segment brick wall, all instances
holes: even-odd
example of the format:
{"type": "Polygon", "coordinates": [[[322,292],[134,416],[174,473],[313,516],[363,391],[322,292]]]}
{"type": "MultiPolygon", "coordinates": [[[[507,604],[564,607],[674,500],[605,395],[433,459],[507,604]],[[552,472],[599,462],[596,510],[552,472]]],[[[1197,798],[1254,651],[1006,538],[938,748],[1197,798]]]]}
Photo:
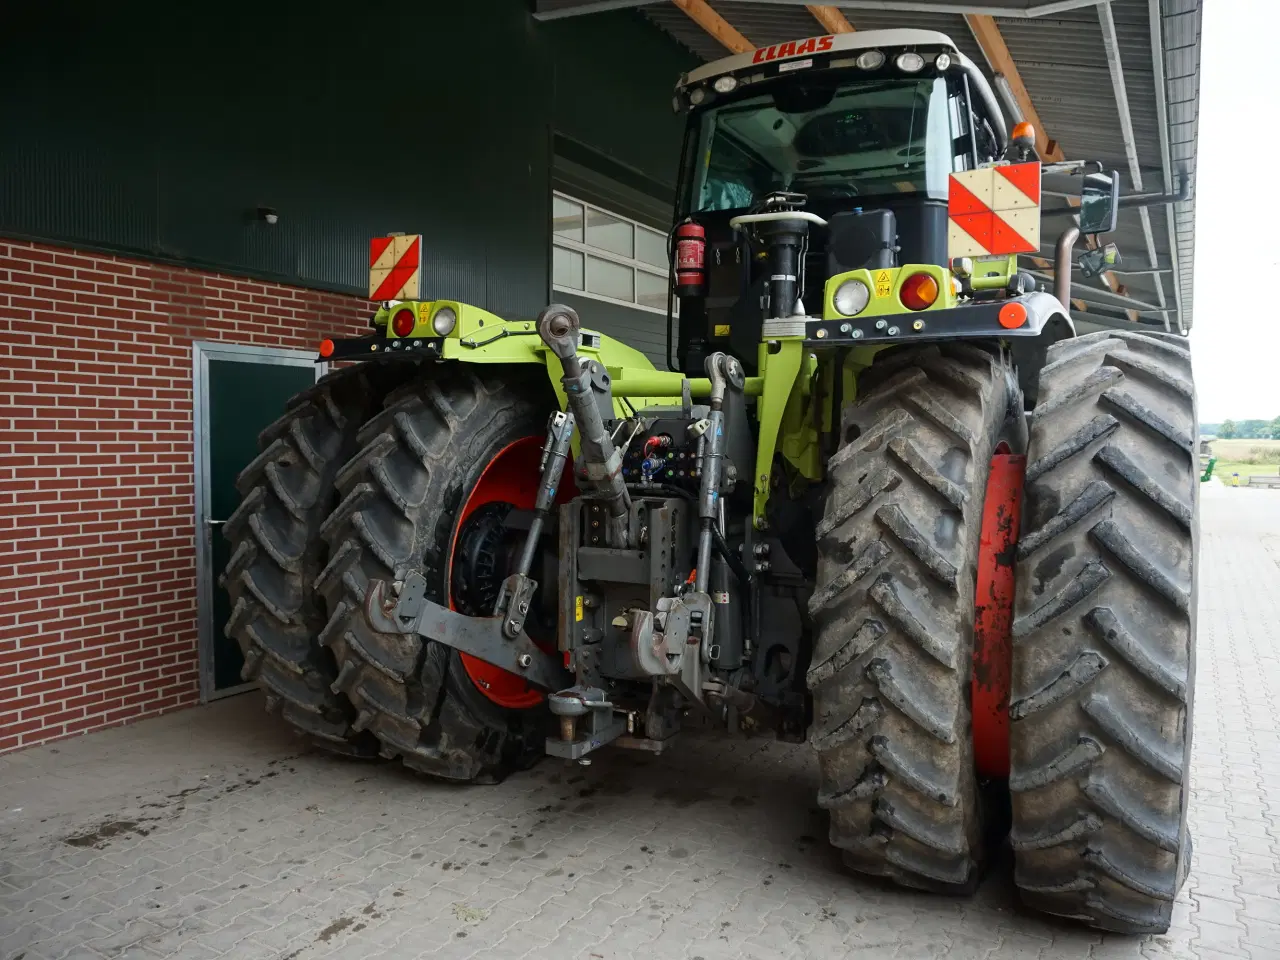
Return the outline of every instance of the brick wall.
{"type": "Polygon", "coordinates": [[[0,752],[130,721],[195,703],[198,695],[192,408],[192,340],[209,340],[313,349],[324,334],[356,334],[366,324],[370,306],[361,299],[133,260],[0,239],[0,752]]]}

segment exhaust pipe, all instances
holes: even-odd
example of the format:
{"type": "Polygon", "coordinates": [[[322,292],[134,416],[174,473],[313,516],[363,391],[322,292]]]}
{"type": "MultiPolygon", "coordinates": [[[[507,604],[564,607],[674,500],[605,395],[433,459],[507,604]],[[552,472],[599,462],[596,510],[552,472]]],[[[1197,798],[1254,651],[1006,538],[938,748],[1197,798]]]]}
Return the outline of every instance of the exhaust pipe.
{"type": "Polygon", "coordinates": [[[1074,246],[1080,235],[1079,226],[1073,225],[1065,230],[1059,238],[1056,245],[1054,271],[1054,282],[1055,296],[1061,303],[1068,317],[1070,316],[1070,295],[1072,278],[1074,246]]]}

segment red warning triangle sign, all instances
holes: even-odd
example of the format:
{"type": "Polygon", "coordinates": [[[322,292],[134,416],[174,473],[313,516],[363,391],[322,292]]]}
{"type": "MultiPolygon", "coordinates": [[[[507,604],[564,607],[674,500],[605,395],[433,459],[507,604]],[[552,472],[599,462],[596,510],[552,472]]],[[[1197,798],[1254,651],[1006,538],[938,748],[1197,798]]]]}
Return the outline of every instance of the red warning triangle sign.
{"type": "Polygon", "coordinates": [[[372,237],[370,243],[370,266],[374,266],[385,251],[392,243],[395,237],[387,236],[381,237],[372,237]]]}
{"type": "Polygon", "coordinates": [[[957,219],[963,215],[984,213],[989,210],[988,204],[985,203],[953,177],[950,177],[948,193],[948,213],[950,218],[957,219]]]}
{"type": "Polygon", "coordinates": [[[970,236],[981,246],[986,249],[991,250],[994,214],[988,209],[982,212],[953,215],[949,219],[970,236]]]}
{"type": "Polygon", "coordinates": [[[1003,177],[1016,187],[1036,204],[1040,204],[1040,164],[1036,162],[1025,163],[1000,166],[994,168],[998,175],[1003,177]]]}
{"type": "Polygon", "coordinates": [[[997,214],[992,213],[991,218],[991,227],[990,242],[985,244],[992,254],[998,254],[1033,253],[1038,251],[1038,247],[1017,232],[997,214]]]}

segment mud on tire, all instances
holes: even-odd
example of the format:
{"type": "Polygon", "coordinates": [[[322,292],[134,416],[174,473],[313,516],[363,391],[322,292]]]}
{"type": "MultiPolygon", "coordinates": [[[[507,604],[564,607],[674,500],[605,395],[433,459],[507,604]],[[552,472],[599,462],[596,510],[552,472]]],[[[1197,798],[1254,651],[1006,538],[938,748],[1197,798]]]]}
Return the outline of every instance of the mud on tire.
{"type": "Polygon", "coordinates": [[[316,641],[327,620],[321,599],[313,593],[312,582],[327,560],[327,545],[319,536],[320,526],[338,501],[333,477],[355,450],[358,428],[378,409],[389,386],[412,375],[413,364],[341,368],[291,400],[286,413],[259,434],[260,454],[238,475],[237,487],[243,499],[223,528],[233,553],[221,581],[231,597],[232,611],[224,632],[238,643],[245,659],[242,678],[258,681],[266,694],[269,709],[278,709],[288,723],[330,750],[358,755],[376,754],[375,740],[350,728],[354,712],[346,699],[329,689],[338,671],[331,655],[316,641]]]}
{"type": "Polygon", "coordinates": [[[1194,679],[1198,473],[1197,423],[1189,352],[1183,344],[1134,332],[1103,332],[1056,344],[1050,349],[1031,426],[1022,535],[1018,551],[1011,708],[1011,780],[1016,881],[1027,904],[1121,933],[1164,932],[1189,861],[1190,843],[1186,822],[1194,679]]]}
{"type": "Polygon", "coordinates": [[[546,729],[544,707],[515,711],[502,709],[477,691],[453,649],[415,637],[374,632],[362,612],[364,597],[370,580],[400,581],[412,570],[426,576],[428,599],[446,603],[449,553],[459,512],[487,464],[510,442],[544,431],[546,414],[554,402],[546,385],[508,370],[485,372],[459,366],[440,366],[389,396],[384,410],[360,431],[360,450],[337,477],[343,500],[322,529],[332,557],[315,582],[330,611],[321,639],[340,665],[334,687],[347,694],[356,709],[355,728],[377,736],[383,757],[399,757],[414,770],[454,780],[495,781],[540,756],[546,729]]]}
{"type": "Polygon", "coordinates": [[[829,494],[819,536],[818,585],[809,605],[818,632],[808,683],[814,698],[813,746],[819,751],[821,779],[819,804],[831,813],[830,838],[852,869],[928,889],[964,893],[977,882],[983,857],[981,820],[973,757],[969,703],[976,563],[989,461],[1011,409],[1021,411],[1021,398],[1006,360],[973,345],[948,344],[883,352],[859,379],[859,399],[844,412],[845,443],[829,462],[829,494]]]}

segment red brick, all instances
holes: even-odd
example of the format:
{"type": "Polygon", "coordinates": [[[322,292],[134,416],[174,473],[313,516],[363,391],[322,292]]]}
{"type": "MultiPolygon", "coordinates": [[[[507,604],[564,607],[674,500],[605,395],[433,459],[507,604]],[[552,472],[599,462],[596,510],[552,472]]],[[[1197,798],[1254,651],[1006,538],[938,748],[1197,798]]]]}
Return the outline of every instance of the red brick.
{"type": "Polygon", "coordinates": [[[371,304],[354,297],[18,241],[6,241],[0,249],[0,441],[0,579],[26,579],[31,588],[0,597],[0,704],[0,752],[140,719],[197,702],[195,551],[189,520],[193,506],[191,340],[268,343],[308,350],[325,335],[364,333],[371,304]],[[93,340],[77,340],[59,330],[69,313],[93,340]]]}

